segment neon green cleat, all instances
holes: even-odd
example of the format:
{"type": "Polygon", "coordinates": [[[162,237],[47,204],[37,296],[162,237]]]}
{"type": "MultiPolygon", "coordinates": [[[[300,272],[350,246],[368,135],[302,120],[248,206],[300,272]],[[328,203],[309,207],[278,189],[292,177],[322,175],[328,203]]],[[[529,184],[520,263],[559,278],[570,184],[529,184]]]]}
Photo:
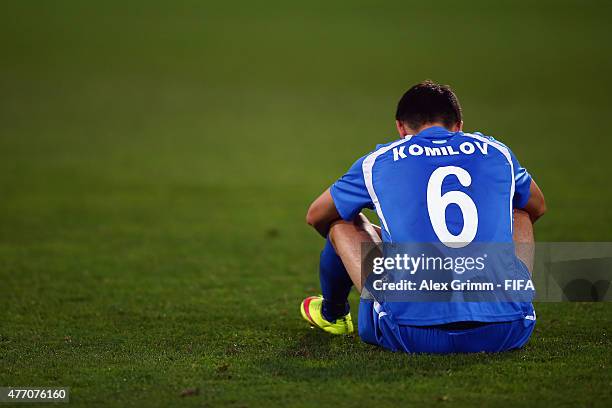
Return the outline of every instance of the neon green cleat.
{"type": "Polygon", "coordinates": [[[350,313],[341,318],[338,319],[334,322],[330,322],[325,319],[322,314],[322,307],[323,297],[319,295],[317,296],[311,296],[304,299],[301,304],[300,309],[302,316],[306,320],[312,325],[332,334],[340,335],[353,333],[354,329],[350,313]]]}

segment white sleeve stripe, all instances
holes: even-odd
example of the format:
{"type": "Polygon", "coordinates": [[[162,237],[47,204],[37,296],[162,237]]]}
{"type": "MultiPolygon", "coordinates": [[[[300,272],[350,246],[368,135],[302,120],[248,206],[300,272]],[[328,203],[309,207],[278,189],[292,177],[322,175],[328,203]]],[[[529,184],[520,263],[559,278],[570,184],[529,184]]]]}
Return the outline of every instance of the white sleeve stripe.
{"type": "Polygon", "coordinates": [[[511,176],[510,203],[509,201],[510,220],[510,224],[511,234],[513,231],[513,199],[515,190],[515,186],[514,169],[512,159],[508,148],[496,142],[481,136],[468,133],[464,133],[465,136],[477,139],[489,145],[494,147],[500,151],[506,158],[510,164],[511,176]]]}
{"type": "Polygon", "coordinates": [[[373,185],[373,167],[375,162],[378,157],[397,146],[411,140],[412,134],[404,138],[389,145],[381,148],[372,153],[365,158],[362,164],[362,168],[365,184],[373,204],[382,224],[382,226],[387,232],[390,238],[391,235],[373,185]]]}

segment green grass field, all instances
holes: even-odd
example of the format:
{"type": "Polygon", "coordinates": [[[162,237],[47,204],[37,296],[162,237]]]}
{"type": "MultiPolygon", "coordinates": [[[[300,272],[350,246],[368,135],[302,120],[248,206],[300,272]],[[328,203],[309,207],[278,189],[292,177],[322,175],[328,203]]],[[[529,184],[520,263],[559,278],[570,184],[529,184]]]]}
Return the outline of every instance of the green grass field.
{"type": "Polygon", "coordinates": [[[395,139],[393,116],[396,102],[407,87],[426,78],[453,85],[463,104],[466,130],[479,130],[505,141],[535,177],[547,196],[549,212],[536,226],[539,241],[612,241],[610,134],[612,51],[609,1],[449,2],[427,5],[423,2],[246,2],[87,2],[75,1],[2,1],[0,14],[0,386],[70,386],[72,406],[321,406],[608,407],[612,405],[612,305],[599,303],[539,304],[537,331],[525,350],[498,355],[414,356],[386,352],[361,343],[357,337],[332,338],[309,329],[299,316],[298,305],[304,296],[318,291],[318,254],[323,241],[305,225],[304,216],[310,201],[374,145],[395,139]],[[188,389],[198,389],[197,395],[180,396],[188,389]]]}

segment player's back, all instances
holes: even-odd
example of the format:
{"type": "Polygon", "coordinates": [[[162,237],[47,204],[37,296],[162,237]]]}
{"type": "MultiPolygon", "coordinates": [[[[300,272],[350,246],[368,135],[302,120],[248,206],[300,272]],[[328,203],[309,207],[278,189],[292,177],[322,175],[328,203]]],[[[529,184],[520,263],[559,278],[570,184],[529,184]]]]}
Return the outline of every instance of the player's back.
{"type": "Polygon", "coordinates": [[[395,242],[441,242],[459,246],[475,242],[512,242],[512,200],[514,193],[514,174],[513,163],[509,149],[498,142],[478,134],[468,134],[461,132],[451,132],[439,127],[435,127],[382,147],[365,158],[363,164],[364,180],[372,198],[384,230],[384,240],[395,242]]]}
{"type": "MultiPolygon", "coordinates": [[[[451,251],[464,251],[454,256],[462,256],[481,249],[483,244],[489,245],[489,257],[484,272],[472,272],[471,278],[477,281],[504,280],[499,278],[529,279],[529,273],[515,256],[512,241],[513,208],[523,206],[527,198],[531,179],[507,147],[491,138],[483,135],[449,131],[440,127],[432,127],[418,134],[380,147],[363,159],[362,168],[366,188],[383,227],[383,241],[398,244],[419,243],[418,255],[425,257],[434,254],[447,256],[451,251]]],[[[376,293],[381,309],[402,325],[431,325],[459,321],[508,321],[521,318],[533,312],[533,305],[523,299],[500,298],[498,290],[481,298],[461,290],[444,292],[441,297],[426,291],[419,294],[409,291],[405,293],[376,293]]],[[[417,283],[441,276],[439,271],[421,271],[414,276],[417,283]]],[[[444,279],[451,280],[461,276],[453,269],[444,279]]],[[[400,282],[405,276],[401,275],[387,278],[391,281],[400,282]]]]}

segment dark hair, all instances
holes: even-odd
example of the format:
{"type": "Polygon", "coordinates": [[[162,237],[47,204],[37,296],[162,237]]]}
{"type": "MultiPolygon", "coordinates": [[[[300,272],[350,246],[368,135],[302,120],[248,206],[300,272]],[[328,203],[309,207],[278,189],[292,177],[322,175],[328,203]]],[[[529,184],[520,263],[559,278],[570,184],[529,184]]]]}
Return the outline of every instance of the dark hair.
{"type": "Polygon", "coordinates": [[[428,80],[413,86],[403,95],[398,104],[396,115],[396,120],[406,124],[412,129],[417,130],[427,123],[440,122],[448,128],[462,121],[462,114],[460,105],[458,100],[451,88],[447,85],[441,85],[428,80]]]}

